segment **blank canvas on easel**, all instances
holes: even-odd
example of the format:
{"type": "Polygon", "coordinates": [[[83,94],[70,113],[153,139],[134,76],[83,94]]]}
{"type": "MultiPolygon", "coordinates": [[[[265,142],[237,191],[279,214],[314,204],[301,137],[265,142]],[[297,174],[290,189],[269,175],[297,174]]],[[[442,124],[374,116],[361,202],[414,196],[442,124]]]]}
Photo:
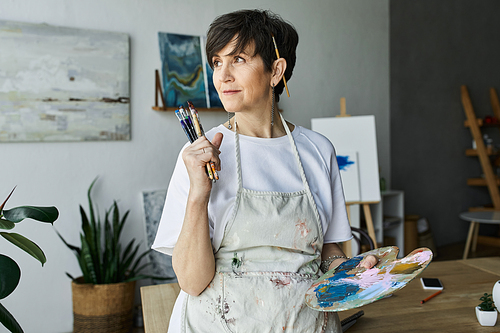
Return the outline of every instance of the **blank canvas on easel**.
{"type": "MultiPolygon", "coordinates": [[[[360,202],[378,202],[381,200],[380,195],[377,148],[375,125],[375,118],[372,114],[368,116],[337,117],[319,118],[315,118],[311,120],[312,130],[322,134],[328,138],[333,144],[337,152],[357,152],[359,172],[359,185],[353,183],[349,183],[348,179],[343,179],[344,187],[353,187],[360,186],[360,202]]],[[[350,200],[346,199],[347,202],[354,202],[350,200]]]]}

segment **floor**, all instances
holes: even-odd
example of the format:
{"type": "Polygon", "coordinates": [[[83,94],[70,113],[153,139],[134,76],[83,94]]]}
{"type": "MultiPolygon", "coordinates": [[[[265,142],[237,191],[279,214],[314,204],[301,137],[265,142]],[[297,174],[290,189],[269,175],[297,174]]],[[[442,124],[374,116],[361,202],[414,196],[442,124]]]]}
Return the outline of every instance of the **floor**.
{"type": "MultiPolygon", "coordinates": [[[[465,246],[465,242],[458,243],[440,247],[438,247],[436,251],[436,255],[434,259],[436,261],[453,260],[462,259],[465,246]]],[[[500,247],[488,246],[480,244],[477,244],[476,252],[469,252],[468,258],[484,257],[495,256],[500,256],[500,247]]]]}
{"type": "MultiPolygon", "coordinates": [[[[436,248],[434,261],[455,260],[462,259],[464,249],[465,245],[465,242],[457,243],[436,248]]],[[[476,252],[469,252],[469,258],[483,257],[494,256],[500,256],[500,247],[495,247],[478,244],[477,247],[476,252]]],[[[130,333],[145,333],[144,328],[134,328],[130,333]]]]}

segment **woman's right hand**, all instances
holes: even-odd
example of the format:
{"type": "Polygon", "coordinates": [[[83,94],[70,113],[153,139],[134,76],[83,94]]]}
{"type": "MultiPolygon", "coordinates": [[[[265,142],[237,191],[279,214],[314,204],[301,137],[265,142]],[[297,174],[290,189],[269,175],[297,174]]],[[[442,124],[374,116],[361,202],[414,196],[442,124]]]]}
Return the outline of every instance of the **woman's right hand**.
{"type": "Polygon", "coordinates": [[[206,137],[200,137],[185,149],[181,155],[186,166],[190,182],[190,186],[183,225],[173,252],[172,263],[180,287],[187,293],[194,296],[199,295],[210,283],[215,273],[215,262],[210,235],[208,213],[208,204],[212,186],[212,182],[206,174],[206,164],[210,161],[214,162],[217,171],[221,170],[219,155],[219,149],[223,137],[222,133],[216,133],[211,143],[206,137]]]}
{"type": "Polygon", "coordinates": [[[222,142],[223,136],[221,132],[215,134],[211,142],[204,136],[199,138],[190,145],[186,147],[182,154],[183,160],[186,166],[190,182],[190,196],[193,198],[208,200],[212,186],[212,182],[207,175],[206,163],[214,162],[216,171],[221,171],[219,155],[220,153],[219,148],[222,142]]]}

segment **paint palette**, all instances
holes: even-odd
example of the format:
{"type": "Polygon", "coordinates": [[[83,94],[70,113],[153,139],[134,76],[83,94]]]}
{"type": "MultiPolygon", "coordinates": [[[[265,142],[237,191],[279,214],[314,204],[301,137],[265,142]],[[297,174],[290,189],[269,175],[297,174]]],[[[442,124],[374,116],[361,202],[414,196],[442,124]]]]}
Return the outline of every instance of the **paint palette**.
{"type": "Polygon", "coordinates": [[[399,249],[394,246],[377,249],[361,254],[343,263],[337,267],[329,271],[312,284],[305,296],[306,304],[313,310],[338,312],[356,308],[373,302],[385,297],[402,288],[422,272],[431,261],[433,256],[432,251],[427,248],[419,248],[413,251],[404,258],[396,259],[399,249]],[[371,254],[377,256],[380,260],[376,266],[370,269],[357,267],[361,260],[366,256],[371,254]]]}

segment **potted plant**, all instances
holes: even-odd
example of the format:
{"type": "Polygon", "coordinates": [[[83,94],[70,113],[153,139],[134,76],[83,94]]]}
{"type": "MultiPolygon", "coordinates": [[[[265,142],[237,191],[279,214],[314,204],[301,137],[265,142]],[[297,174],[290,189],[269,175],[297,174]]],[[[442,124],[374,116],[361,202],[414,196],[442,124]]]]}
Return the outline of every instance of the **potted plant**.
{"type": "Polygon", "coordinates": [[[482,326],[495,326],[497,319],[497,314],[496,308],[492,299],[492,295],[486,293],[479,299],[482,301],[476,308],[476,315],[479,322],[482,326]]]}
{"type": "Polygon", "coordinates": [[[140,265],[141,260],[148,254],[150,250],[139,254],[140,244],[136,244],[133,238],[125,247],[121,244],[120,237],[129,213],[128,210],[121,218],[117,202],[114,201],[102,220],[94,208],[91,196],[91,191],[97,179],[97,177],[91,184],[88,190],[89,216],[80,204],[82,231],[80,235],[81,246],[79,247],[68,244],[60,234],[59,235],[63,241],[75,254],[83,275],[76,278],[67,273],[72,280],[74,324],[74,332],[111,333],[129,332],[132,326],[135,289],[135,282],[140,279],[151,278],[163,280],[171,278],[165,277],[150,276],[142,273],[149,263],[140,265]]]}
{"type": "MultiPolygon", "coordinates": [[[[16,223],[20,222],[27,218],[46,223],[52,223],[58,218],[59,214],[58,210],[54,207],[19,206],[6,211],[3,209],[6,203],[14,191],[14,188],[5,201],[0,206],[0,230],[10,230],[14,228],[16,223]]],[[[17,263],[11,258],[5,255],[0,254],[0,299],[4,299],[14,291],[20,281],[21,271],[17,263]]],[[[39,261],[43,266],[46,261],[46,258],[41,248],[31,240],[17,233],[1,231],[0,235],[5,239],[29,254],[39,261]]],[[[12,314],[0,303],[0,321],[10,332],[17,333],[23,333],[23,330],[12,314]]]]}

